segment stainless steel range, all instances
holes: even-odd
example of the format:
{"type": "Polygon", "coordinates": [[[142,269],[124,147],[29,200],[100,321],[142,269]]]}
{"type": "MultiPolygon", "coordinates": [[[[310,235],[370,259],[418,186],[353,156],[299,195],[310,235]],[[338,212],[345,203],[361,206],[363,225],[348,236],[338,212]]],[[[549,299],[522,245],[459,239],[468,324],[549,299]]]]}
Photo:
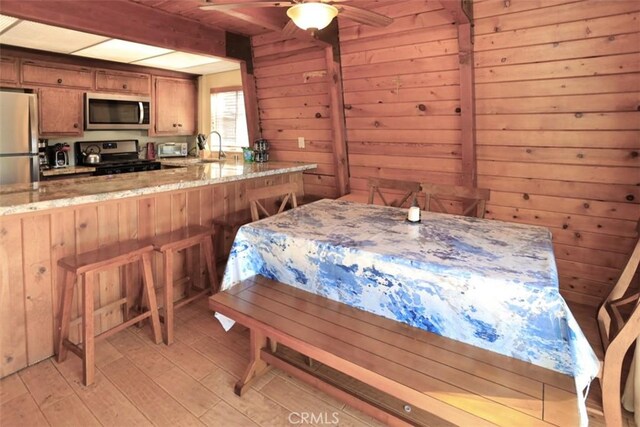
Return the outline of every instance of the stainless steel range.
{"type": "Polygon", "coordinates": [[[161,169],[161,163],[156,161],[139,159],[138,154],[139,145],[138,140],[117,140],[113,141],[102,141],[76,142],[76,164],[95,167],[94,175],[108,175],[161,169]]]}

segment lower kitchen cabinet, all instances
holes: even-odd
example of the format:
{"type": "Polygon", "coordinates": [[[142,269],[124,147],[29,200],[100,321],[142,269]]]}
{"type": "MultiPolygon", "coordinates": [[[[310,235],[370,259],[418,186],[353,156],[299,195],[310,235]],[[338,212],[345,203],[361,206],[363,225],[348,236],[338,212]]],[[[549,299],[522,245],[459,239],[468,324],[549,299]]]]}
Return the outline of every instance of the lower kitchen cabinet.
{"type": "Polygon", "coordinates": [[[153,130],[156,135],[192,135],[196,133],[197,111],[197,85],[194,80],[184,79],[156,77],[154,83],[155,102],[153,107],[154,111],[154,121],[153,130]]]}
{"type": "Polygon", "coordinates": [[[83,95],[81,91],[66,89],[41,88],[37,90],[39,110],[39,130],[40,136],[81,136],[83,133],[83,119],[82,115],[83,109],[83,95]]]}

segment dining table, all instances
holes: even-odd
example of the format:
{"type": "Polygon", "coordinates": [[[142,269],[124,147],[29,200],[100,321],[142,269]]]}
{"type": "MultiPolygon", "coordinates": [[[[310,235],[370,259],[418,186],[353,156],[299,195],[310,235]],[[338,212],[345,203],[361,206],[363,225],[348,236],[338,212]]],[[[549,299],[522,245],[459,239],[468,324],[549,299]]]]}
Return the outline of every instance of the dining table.
{"type": "MultiPolygon", "coordinates": [[[[551,234],[545,227],[423,211],[419,223],[407,222],[407,209],[324,199],[242,226],[235,237],[221,285],[223,291],[256,274],[408,325],[572,376],[575,380],[582,423],[587,424],[585,401],[589,385],[599,370],[599,361],[560,293],[551,234]]],[[[229,328],[234,321],[216,313],[223,326],[229,328]]]]}

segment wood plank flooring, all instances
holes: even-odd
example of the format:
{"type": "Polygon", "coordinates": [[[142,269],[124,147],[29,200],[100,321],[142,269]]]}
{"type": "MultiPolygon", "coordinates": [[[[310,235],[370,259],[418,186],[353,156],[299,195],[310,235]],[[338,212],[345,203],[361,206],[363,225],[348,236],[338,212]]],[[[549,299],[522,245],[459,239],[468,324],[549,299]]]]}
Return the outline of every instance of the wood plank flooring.
{"type": "MultiPolygon", "coordinates": [[[[71,354],[62,365],[49,359],[0,380],[0,423],[3,427],[20,426],[190,426],[281,426],[310,424],[301,422],[300,413],[320,414],[324,418],[315,420],[315,425],[332,425],[335,418],[343,426],[377,426],[381,424],[358,411],[276,369],[270,371],[252,385],[251,389],[241,399],[233,393],[233,385],[246,366],[248,350],[248,332],[238,324],[226,334],[207,309],[207,298],[202,299],[176,312],[176,341],[172,346],[154,345],[149,337],[149,328],[131,327],[98,344],[96,351],[96,383],[88,388],[81,385],[81,361],[71,354]]],[[[589,401],[591,426],[604,426],[599,399],[599,388],[595,382],[589,401]]],[[[634,426],[631,415],[625,412],[627,427],[634,426]]],[[[578,307],[576,317],[589,312],[584,308],[578,307]]]]}

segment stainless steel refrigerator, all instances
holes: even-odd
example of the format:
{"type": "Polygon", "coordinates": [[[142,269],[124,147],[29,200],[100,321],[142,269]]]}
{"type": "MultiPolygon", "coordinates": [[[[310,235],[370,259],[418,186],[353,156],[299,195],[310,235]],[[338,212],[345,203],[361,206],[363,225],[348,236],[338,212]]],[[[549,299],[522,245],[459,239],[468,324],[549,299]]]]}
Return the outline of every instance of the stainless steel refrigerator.
{"type": "Polygon", "coordinates": [[[36,94],[0,91],[0,185],[20,183],[33,183],[39,181],[39,169],[38,148],[36,94]]]}

